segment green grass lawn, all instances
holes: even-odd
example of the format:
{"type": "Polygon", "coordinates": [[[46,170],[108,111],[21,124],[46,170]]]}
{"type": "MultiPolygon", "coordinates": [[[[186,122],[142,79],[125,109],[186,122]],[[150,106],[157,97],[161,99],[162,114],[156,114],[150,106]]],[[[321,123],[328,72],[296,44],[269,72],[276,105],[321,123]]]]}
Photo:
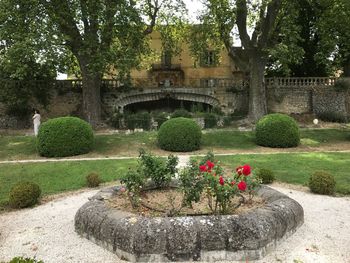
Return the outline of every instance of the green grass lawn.
{"type": "Polygon", "coordinates": [[[310,175],[316,171],[325,171],[331,173],[336,178],[336,192],[343,194],[350,194],[350,153],[325,153],[320,152],[316,153],[292,153],[270,154],[253,154],[245,155],[223,156],[217,156],[217,158],[220,162],[231,170],[234,170],[238,165],[249,164],[254,168],[267,168],[273,170],[277,180],[283,182],[294,184],[307,185],[310,175]]]}
{"type": "Polygon", "coordinates": [[[137,162],[135,158],[128,160],[109,160],[87,161],[52,162],[42,163],[10,164],[0,164],[0,204],[6,202],[8,198],[8,194],[13,185],[20,181],[29,181],[37,183],[41,187],[43,196],[44,195],[79,189],[86,186],[86,181],[85,177],[91,172],[96,172],[100,175],[101,179],[105,182],[113,181],[119,179],[121,175],[127,171],[129,167],[135,167],[137,162]]]}
{"type": "MultiPolygon", "coordinates": [[[[140,148],[155,152],[155,153],[164,155],[164,152],[159,150],[157,146],[157,132],[143,132],[126,135],[124,134],[102,135],[95,136],[95,145],[94,150],[90,153],[82,156],[90,157],[95,156],[137,156],[140,148]]],[[[243,132],[235,130],[212,130],[203,134],[202,143],[202,153],[211,150],[217,151],[224,150],[253,150],[257,148],[254,139],[254,132],[243,132]]],[[[34,159],[41,158],[37,155],[36,148],[36,139],[32,136],[0,136],[0,160],[34,159]]],[[[349,129],[318,129],[316,130],[301,130],[301,146],[299,146],[301,151],[306,147],[316,149],[320,147],[340,143],[348,143],[350,148],[350,133],[349,129]]]]}

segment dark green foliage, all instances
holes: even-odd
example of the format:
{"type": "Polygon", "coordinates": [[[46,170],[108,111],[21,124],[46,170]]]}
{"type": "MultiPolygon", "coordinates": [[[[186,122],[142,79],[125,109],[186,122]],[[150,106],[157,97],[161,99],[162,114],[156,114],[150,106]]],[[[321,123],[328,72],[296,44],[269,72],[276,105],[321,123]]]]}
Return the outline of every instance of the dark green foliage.
{"type": "Polygon", "coordinates": [[[206,113],[204,116],[205,129],[206,128],[212,128],[216,126],[217,124],[217,118],[216,114],[212,113],[206,113]]]}
{"type": "Polygon", "coordinates": [[[225,116],[223,119],[224,128],[225,127],[230,126],[232,121],[232,117],[230,116],[225,116]]]}
{"type": "Polygon", "coordinates": [[[184,109],[179,109],[177,110],[176,110],[172,113],[171,118],[176,118],[180,117],[189,118],[193,117],[191,115],[191,113],[184,109]]]}
{"type": "Polygon", "coordinates": [[[134,208],[139,206],[140,198],[140,194],[145,184],[146,180],[145,176],[144,175],[140,170],[139,168],[136,170],[129,169],[127,173],[121,176],[120,182],[124,185],[128,192],[129,199],[131,203],[134,208]]]}
{"type": "Polygon", "coordinates": [[[19,182],[12,188],[9,194],[9,205],[14,208],[23,208],[32,206],[36,204],[41,194],[41,190],[39,186],[37,184],[30,182],[19,182]]]}
{"type": "Polygon", "coordinates": [[[346,116],[345,115],[340,113],[341,112],[328,111],[327,111],[317,114],[317,116],[320,120],[328,122],[346,123],[348,121],[346,116]]]}
{"type": "Polygon", "coordinates": [[[198,164],[194,161],[192,160],[189,166],[188,166],[180,172],[179,176],[180,182],[180,186],[184,196],[183,197],[183,204],[189,206],[191,206],[192,202],[199,202],[201,195],[203,191],[204,185],[202,178],[201,178],[197,176],[199,172],[198,164]]]}
{"type": "Polygon", "coordinates": [[[20,257],[16,257],[12,259],[9,263],[44,263],[43,261],[35,259],[36,258],[26,258],[20,257]]]}
{"type": "Polygon", "coordinates": [[[144,174],[145,178],[150,178],[154,183],[158,187],[163,187],[167,186],[177,171],[176,167],[178,163],[178,157],[171,155],[169,155],[166,162],[160,157],[153,156],[152,154],[148,153],[141,149],[139,158],[140,171],[144,174]]]}
{"type": "Polygon", "coordinates": [[[158,123],[158,130],[162,124],[166,121],[168,120],[168,115],[170,114],[163,112],[156,112],[158,113],[154,113],[153,116],[154,121],[158,123]]]}
{"type": "Polygon", "coordinates": [[[224,115],[224,113],[220,107],[213,107],[211,111],[211,113],[213,113],[217,115],[222,116],[224,115]]]}
{"type": "Polygon", "coordinates": [[[108,120],[109,124],[113,127],[117,129],[119,129],[123,128],[122,125],[122,123],[124,116],[123,114],[118,112],[114,112],[110,117],[108,120]]]}
{"type": "Polygon", "coordinates": [[[202,133],[200,128],[196,122],[190,119],[180,117],[171,119],[162,124],[158,132],[158,143],[160,147],[165,150],[180,152],[181,151],[185,152],[197,150],[200,148],[201,140],[202,133]]]}
{"type": "Polygon", "coordinates": [[[126,114],[125,117],[125,123],[127,128],[130,129],[141,128],[144,130],[150,130],[151,126],[151,115],[147,112],[142,112],[140,113],[130,114],[126,114]]]}
{"type": "Polygon", "coordinates": [[[273,171],[269,169],[266,169],[262,168],[257,170],[257,177],[261,179],[263,184],[268,184],[272,183],[275,179],[275,177],[273,171]]]}
{"type": "Polygon", "coordinates": [[[334,87],[335,90],[339,92],[345,92],[350,90],[350,80],[348,79],[346,79],[342,78],[344,79],[339,79],[335,82],[334,87]]]}
{"type": "Polygon", "coordinates": [[[275,114],[270,114],[265,116],[259,120],[256,126],[256,142],[258,145],[270,147],[279,148],[296,147],[300,142],[300,137],[298,125],[294,119],[286,115],[277,113],[275,114]]]}
{"type": "Polygon", "coordinates": [[[335,188],[336,182],[333,175],[330,174],[326,172],[318,171],[314,173],[314,174],[310,176],[309,181],[309,187],[312,192],[320,194],[331,195],[335,192],[335,188]]]}
{"type": "Polygon", "coordinates": [[[102,182],[101,178],[100,178],[99,174],[93,172],[86,176],[86,179],[88,187],[98,187],[102,182]]]}
{"type": "Polygon", "coordinates": [[[174,178],[177,171],[176,167],[178,163],[178,157],[171,155],[170,154],[165,162],[163,158],[158,157],[146,152],[142,148],[140,151],[139,161],[137,169],[129,170],[126,174],[121,177],[121,183],[125,185],[130,200],[133,207],[138,207],[140,202],[140,194],[144,188],[147,179],[150,179],[154,183],[156,187],[164,187],[168,186],[172,178],[174,178]]]}
{"type": "Polygon", "coordinates": [[[90,125],[86,122],[81,119],[74,117],[61,117],[59,118],[51,119],[41,125],[38,136],[38,150],[40,155],[48,157],[57,157],[72,156],[87,153],[93,148],[94,140],[94,136],[93,131],[90,125]]]}

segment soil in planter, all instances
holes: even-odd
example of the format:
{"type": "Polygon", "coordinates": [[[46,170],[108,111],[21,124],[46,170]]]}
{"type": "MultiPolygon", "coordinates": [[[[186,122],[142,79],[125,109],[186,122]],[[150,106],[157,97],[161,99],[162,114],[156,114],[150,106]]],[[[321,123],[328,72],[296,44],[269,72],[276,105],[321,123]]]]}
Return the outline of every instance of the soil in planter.
{"type": "MultiPolygon", "coordinates": [[[[209,209],[207,197],[203,194],[199,203],[192,203],[192,207],[182,207],[182,201],[183,195],[178,189],[157,189],[155,190],[150,190],[142,193],[139,208],[133,208],[126,192],[120,193],[108,201],[110,207],[139,215],[151,217],[177,216],[181,216],[192,215],[190,216],[209,215],[213,212],[209,209]]],[[[250,202],[243,203],[236,209],[231,208],[227,214],[241,214],[251,210],[255,209],[264,205],[265,202],[261,197],[255,196],[250,202]]],[[[236,206],[240,201],[240,197],[235,197],[232,201],[232,207],[236,206]]],[[[244,197],[248,200],[248,196],[244,197]]]]}

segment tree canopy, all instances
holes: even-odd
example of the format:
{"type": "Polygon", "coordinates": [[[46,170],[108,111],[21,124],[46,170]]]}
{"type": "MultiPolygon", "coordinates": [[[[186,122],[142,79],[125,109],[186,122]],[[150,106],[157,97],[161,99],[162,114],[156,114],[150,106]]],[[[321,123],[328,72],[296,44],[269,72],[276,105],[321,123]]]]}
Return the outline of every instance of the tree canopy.
{"type": "MultiPolygon", "coordinates": [[[[100,87],[102,76],[112,68],[116,69],[119,75],[126,75],[129,69],[138,66],[144,55],[150,51],[148,45],[148,36],[157,24],[162,24],[171,17],[181,17],[186,11],[181,0],[123,0],[119,1],[101,0],[6,0],[0,2],[0,19],[1,23],[0,34],[2,46],[1,61],[10,61],[14,66],[17,62],[15,54],[22,53],[21,57],[33,56],[33,62],[53,66],[52,71],[58,70],[58,65],[66,66],[66,70],[71,64],[76,64],[83,81],[83,109],[86,119],[94,126],[100,122],[101,113],[100,102],[100,87]]],[[[13,77],[15,73],[11,73],[8,77],[13,77]]],[[[29,67],[26,63],[22,67],[29,67]]]]}

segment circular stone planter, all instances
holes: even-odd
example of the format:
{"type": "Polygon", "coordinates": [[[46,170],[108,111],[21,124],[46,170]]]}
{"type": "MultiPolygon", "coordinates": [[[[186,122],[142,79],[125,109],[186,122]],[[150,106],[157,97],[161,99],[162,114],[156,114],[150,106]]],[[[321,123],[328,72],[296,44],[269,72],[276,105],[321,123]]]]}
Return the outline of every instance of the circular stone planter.
{"type": "Polygon", "coordinates": [[[266,186],[262,186],[257,194],[266,200],[266,205],[243,214],[237,215],[209,216],[161,217],[148,218],[110,208],[104,201],[118,193],[119,187],[102,190],[79,209],[75,217],[75,230],[79,234],[116,254],[121,258],[134,262],[177,261],[211,261],[226,260],[230,261],[237,260],[254,260],[263,258],[266,254],[273,250],[279,241],[293,233],[304,222],[304,214],[302,206],[294,200],[283,194],[266,186]]]}

